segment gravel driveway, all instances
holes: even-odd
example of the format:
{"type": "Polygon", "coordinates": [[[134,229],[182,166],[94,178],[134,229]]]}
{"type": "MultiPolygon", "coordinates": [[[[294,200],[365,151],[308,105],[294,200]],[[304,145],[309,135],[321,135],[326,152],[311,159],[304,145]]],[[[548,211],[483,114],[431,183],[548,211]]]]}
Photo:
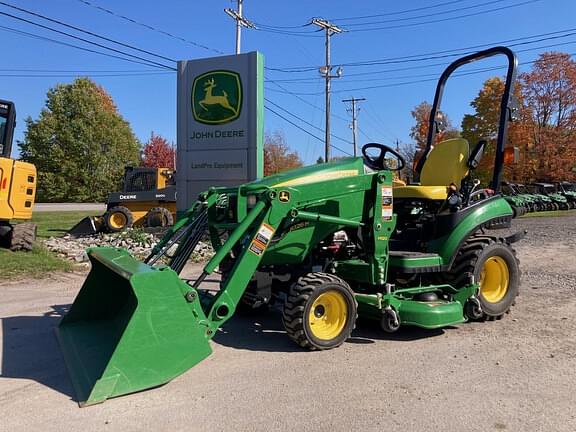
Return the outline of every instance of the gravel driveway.
{"type": "Polygon", "coordinates": [[[527,238],[516,245],[523,273],[521,293],[513,312],[500,321],[467,324],[437,332],[406,328],[393,336],[384,334],[377,326],[360,324],[351,339],[339,349],[325,352],[303,352],[284,335],[277,312],[254,318],[234,317],[215,338],[213,356],[165,386],[79,410],[52,329],[73,299],[84,275],[59,275],[49,280],[12,283],[0,286],[2,373],[0,380],[0,431],[41,430],[124,431],[142,430],[255,431],[285,430],[432,431],[576,431],[576,216],[553,217],[517,220],[516,227],[530,230],[527,238]]]}

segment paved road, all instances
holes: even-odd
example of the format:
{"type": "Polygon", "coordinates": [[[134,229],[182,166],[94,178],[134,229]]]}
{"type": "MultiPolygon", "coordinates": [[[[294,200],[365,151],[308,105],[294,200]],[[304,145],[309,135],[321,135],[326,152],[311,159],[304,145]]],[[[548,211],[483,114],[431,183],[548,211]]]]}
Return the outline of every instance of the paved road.
{"type": "Polygon", "coordinates": [[[377,326],[360,323],[349,341],[335,351],[309,352],[299,349],[285,335],[277,312],[251,317],[235,316],[216,336],[212,344],[215,353],[199,365],[164,386],[79,409],[52,329],[75,297],[84,275],[57,275],[47,281],[27,281],[0,285],[2,376],[0,380],[0,432],[32,430],[53,431],[73,430],[92,431],[184,430],[193,431],[351,431],[527,431],[575,432],[576,428],[576,258],[576,217],[521,220],[520,227],[530,229],[529,238],[517,245],[523,272],[521,293],[512,312],[500,321],[464,324],[441,331],[425,331],[407,328],[392,336],[384,334],[377,326]]]}
{"type": "Polygon", "coordinates": [[[34,212],[42,212],[77,211],[90,211],[101,212],[103,213],[106,209],[106,205],[99,203],[36,203],[34,206],[34,212]]]}

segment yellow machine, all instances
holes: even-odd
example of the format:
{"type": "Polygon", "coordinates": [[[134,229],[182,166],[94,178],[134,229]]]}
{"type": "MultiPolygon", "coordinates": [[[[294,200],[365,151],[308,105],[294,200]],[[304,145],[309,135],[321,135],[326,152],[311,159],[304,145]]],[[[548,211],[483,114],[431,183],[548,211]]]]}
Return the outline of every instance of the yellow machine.
{"type": "Polygon", "coordinates": [[[101,216],[84,218],[68,232],[75,236],[82,236],[95,234],[102,231],[113,232],[118,232],[134,226],[147,227],[163,227],[173,225],[176,211],[176,197],[175,174],[173,170],[166,168],[136,167],[126,167],[122,192],[111,193],[108,198],[107,205],[107,211],[101,216]]]}
{"type": "Polygon", "coordinates": [[[176,191],[173,170],[165,168],[131,167],[126,167],[123,191],[110,194],[107,205],[107,210],[103,217],[103,222],[108,231],[115,232],[120,231],[128,227],[137,226],[156,227],[173,225],[176,211],[176,191]]]}
{"type": "Polygon", "coordinates": [[[36,191],[36,182],[37,178],[35,165],[15,160],[10,158],[15,121],[15,107],[12,102],[0,100],[0,245],[7,247],[14,251],[21,250],[31,250],[36,237],[36,225],[28,223],[11,224],[11,220],[31,220],[36,191]]]}

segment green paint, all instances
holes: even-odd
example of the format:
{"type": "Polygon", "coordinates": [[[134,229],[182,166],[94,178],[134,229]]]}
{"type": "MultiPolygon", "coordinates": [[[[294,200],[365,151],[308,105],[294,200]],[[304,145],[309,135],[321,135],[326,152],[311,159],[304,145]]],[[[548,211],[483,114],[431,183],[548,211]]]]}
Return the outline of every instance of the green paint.
{"type": "Polygon", "coordinates": [[[92,269],[70,310],[60,323],[57,330],[60,343],[73,385],[81,406],[102,402],[108,398],[138,391],[165,383],[181,374],[208,356],[212,352],[206,334],[208,326],[199,302],[187,303],[182,296],[189,288],[170,268],[154,268],[138,262],[124,250],[112,248],[93,248],[89,253],[92,269]]]}
{"type": "Polygon", "coordinates": [[[257,61],[256,84],[257,89],[256,113],[256,161],[257,165],[256,169],[257,173],[257,178],[262,178],[264,174],[263,146],[264,136],[264,56],[257,51],[256,56],[257,61]]]}
{"type": "Polygon", "coordinates": [[[356,288],[360,315],[381,319],[384,310],[394,309],[399,315],[401,324],[432,329],[465,322],[464,307],[468,298],[477,292],[479,286],[471,285],[457,290],[449,285],[428,285],[399,288],[388,285],[388,263],[429,267],[449,262],[463,240],[480,225],[494,218],[513,214],[504,198],[494,197],[480,204],[447,235],[433,243],[436,254],[430,257],[407,258],[389,257],[388,244],[395,228],[396,217],[386,212],[392,185],[391,172],[365,172],[362,158],[349,158],[335,162],[298,169],[232,188],[209,188],[157,245],[156,250],[167,244],[180,229],[194,223],[197,217],[207,213],[211,238],[216,254],[204,267],[204,274],[211,274],[232,251],[235,258],[219,291],[215,295],[196,289],[180,280],[175,272],[164,266],[153,267],[139,262],[122,249],[98,248],[89,251],[92,270],[69,312],[59,325],[59,336],[72,379],[82,405],[96,403],[109,398],[162,384],[189,369],[211,353],[209,342],[219,327],[232,317],[252,277],[259,267],[306,265],[314,248],[328,236],[344,228],[360,231],[365,253],[355,258],[336,261],[332,270],[356,288]],[[440,300],[429,302],[419,301],[417,295],[436,291],[440,300]],[[224,242],[219,235],[223,230],[228,234],[224,242]],[[191,295],[191,304],[185,299],[191,295]]]}

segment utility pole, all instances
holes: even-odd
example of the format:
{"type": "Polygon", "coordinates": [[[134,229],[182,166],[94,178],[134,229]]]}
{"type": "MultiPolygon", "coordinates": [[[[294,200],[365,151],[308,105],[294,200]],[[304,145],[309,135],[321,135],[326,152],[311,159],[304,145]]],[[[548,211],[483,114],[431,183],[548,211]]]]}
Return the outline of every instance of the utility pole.
{"type": "Polygon", "coordinates": [[[364,98],[357,98],[353,97],[350,99],[341,100],[345,103],[351,102],[351,108],[346,111],[351,112],[352,116],[352,121],[353,143],[354,149],[353,153],[355,158],[357,155],[357,117],[359,109],[357,103],[367,100],[364,98]]]}
{"type": "Polygon", "coordinates": [[[320,70],[321,75],[325,78],[325,129],[325,163],[329,162],[330,158],[330,99],[331,79],[341,77],[343,71],[341,67],[337,68],[336,75],[331,74],[332,67],[330,57],[330,39],[333,34],[341,33],[342,29],[324,19],[315,18],[310,22],[319,27],[325,31],[325,47],[326,51],[325,56],[325,66],[321,67],[320,70]]]}
{"type": "Polygon", "coordinates": [[[224,9],[225,13],[232,17],[236,22],[236,54],[240,54],[241,48],[241,27],[251,28],[255,29],[257,27],[251,22],[242,16],[242,12],[243,0],[236,0],[237,6],[237,10],[235,11],[229,8],[224,9]]]}

